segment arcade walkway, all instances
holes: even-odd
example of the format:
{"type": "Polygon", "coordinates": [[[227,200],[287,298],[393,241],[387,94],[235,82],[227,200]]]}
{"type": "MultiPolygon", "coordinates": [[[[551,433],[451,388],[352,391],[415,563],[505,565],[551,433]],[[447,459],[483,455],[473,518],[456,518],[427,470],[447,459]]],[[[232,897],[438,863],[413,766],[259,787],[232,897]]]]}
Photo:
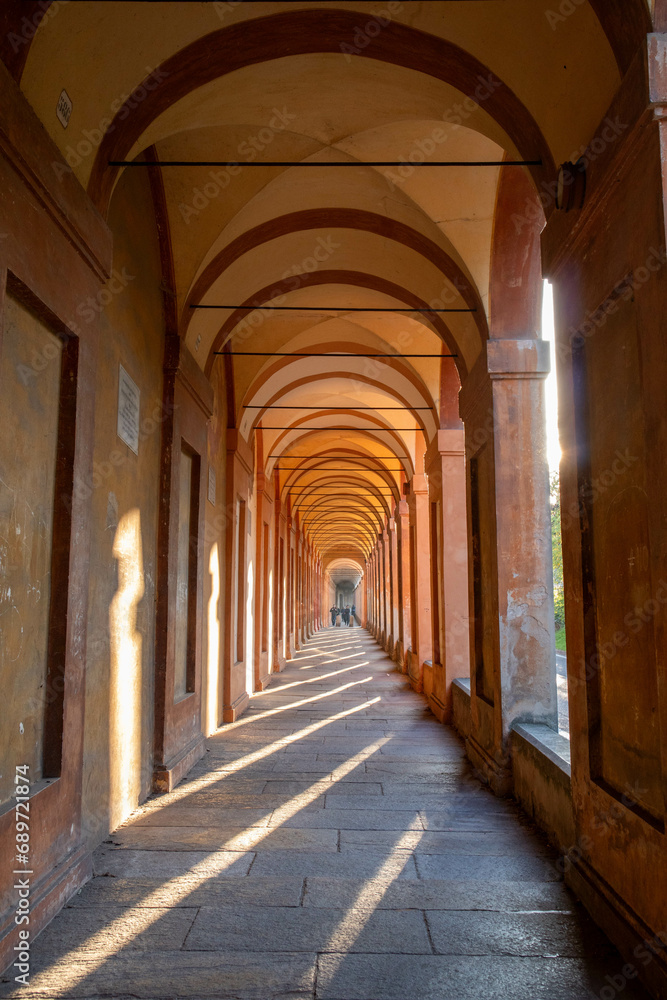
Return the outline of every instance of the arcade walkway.
{"type": "MultiPolygon", "coordinates": [[[[0,988],[0,996],[43,997],[237,998],[241,1000],[434,1000],[507,997],[516,1000],[581,1000],[614,995],[623,961],[580,910],[562,882],[554,854],[511,805],[484,790],[471,773],[454,732],[439,725],[365,630],[328,628],[315,635],[266,692],[254,696],[248,713],[208,741],[207,755],[174,793],[150,801],[95,854],[95,876],[35,941],[30,987],[0,988]]],[[[623,1000],[646,996],[630,982],[623,989],[623,1000]]]]}

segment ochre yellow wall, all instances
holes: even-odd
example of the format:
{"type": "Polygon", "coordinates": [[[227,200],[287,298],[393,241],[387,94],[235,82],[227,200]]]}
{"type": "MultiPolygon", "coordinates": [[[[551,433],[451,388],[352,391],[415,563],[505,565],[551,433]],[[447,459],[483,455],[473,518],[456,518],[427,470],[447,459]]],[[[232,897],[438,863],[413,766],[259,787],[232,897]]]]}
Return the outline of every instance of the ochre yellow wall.
{"type": "MultiPolygon", "coordinates": [[[[100,315],[96,384],[95,441],[93,479],[81,488],[91,490],[92,528],[88,625],[83,803],[83,826],[91,845],[116,826],[149,794],[151,783],[154,697],[155,579],[162,400],[163,329],[160,267],[148,178],[136,174],[124,177],[114,197],[109,221],[114,235],[114,277],[110,285],[113,296],[100,315]],[[139,457],[116,436],[119,364],[123,366],[141,390],[139,457]]],[[[85,312],[78,321],[86,323],[85,312]]]]}

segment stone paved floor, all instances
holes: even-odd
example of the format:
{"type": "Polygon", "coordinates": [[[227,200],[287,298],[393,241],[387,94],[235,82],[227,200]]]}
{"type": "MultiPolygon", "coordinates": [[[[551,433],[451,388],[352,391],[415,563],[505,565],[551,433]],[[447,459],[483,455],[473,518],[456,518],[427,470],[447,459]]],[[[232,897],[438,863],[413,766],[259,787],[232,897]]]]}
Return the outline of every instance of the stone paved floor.
{"type": "MultiPolygon", "coordinates": [[[[254,697],[247,715],[209,740],[206,756],[172,794],[151,800],[95,854],[95,875],[35,942],[30,987],[0,986],[1,997],[223,998],[239,1000],[496,1000],[581,1000],[616,994],[604,976],[618,976],[624,962],[582,912],[562,882],[553,852],[510,803],[496,799],[473,778],[455,733],[437,723],[367,632],[358,629],[327,629],[317,634],[267,691],[254,697]]],[[[627,983],[622,1000],[647,999],[633,983],[627,983]]]]}

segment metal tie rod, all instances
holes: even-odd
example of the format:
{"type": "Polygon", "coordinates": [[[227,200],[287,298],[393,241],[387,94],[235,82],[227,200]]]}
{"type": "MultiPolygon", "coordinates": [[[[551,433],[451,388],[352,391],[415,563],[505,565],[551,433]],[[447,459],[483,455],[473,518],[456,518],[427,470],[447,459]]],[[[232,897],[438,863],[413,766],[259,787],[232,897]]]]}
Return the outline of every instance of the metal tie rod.
{"type": "Polygon", "coordinates": [[[363,354],[339,352],[326,353],[282,352],[253,352],[231,351],[214,351],[213,355],[228,356],[265,357],[300,357],[311,358],[315,357],[363,359],[372,358],[394,358],[398,359],[419,358],[431,359],[450,358],[456,358],[459,354],[363,354]]]}
{"type": "Polygon", "coordinates": [[[359,160],[341,161],[217,161],[199,160],[195,161],[179,160],[160,160],[156,161],[138,160],[108,160],[108,165],[118,167],[149,167],[153,166],[174,167],[194,166],[205,167],[237,167],[241,166],[260,167],[393,167],[475,167],[542,166],[542,159],[531,160],[426,161],[415,163],[406,160],[394,161],[363,161],[359,160]]]}
{"type": "Polygon", "coordinates": [[[347,430],[364,430],[392,432],[415,432],[420,431],[424,433],[422,427],[401,428],[389,427],[355,427],[351,425],[327,427],[323,427],[308,425],[298,425],[294,426],[287,426],[283,427],[275,426],[262,426],[261,430],[291,430],[289,431],[306,430],[340,431],[347,430]]]}
{"type": "Polygon", "coordinates": [[[440,308],[422,307],[418,308],[400,307],[384,307],[310,306],[286,306],[270,305],[266,303],[229,305],[215,304],[190,304],[189,308],[193,310],[198,309],[212,309],[216,310],[223,309],[252,311],[258,309],[277,311],[316,312],[376,312],[399,313],[467,313],[476,312],[477,308],[440,308]]]}
{"type": "Polygon", "coordinates": [[[243,409],[288,410],[311,410],[320,411],[322,410],[347,412],[351,410],[357,411],[366,410],[374,411],[383,410],[387,410],[407,412],[418,411],[432,411],[434,407],[424,406],[413,407],[403,406],[355,406],[351,407],[319,405],[321,406],[274,405],[252,404],[243,404],[243,409]]]}

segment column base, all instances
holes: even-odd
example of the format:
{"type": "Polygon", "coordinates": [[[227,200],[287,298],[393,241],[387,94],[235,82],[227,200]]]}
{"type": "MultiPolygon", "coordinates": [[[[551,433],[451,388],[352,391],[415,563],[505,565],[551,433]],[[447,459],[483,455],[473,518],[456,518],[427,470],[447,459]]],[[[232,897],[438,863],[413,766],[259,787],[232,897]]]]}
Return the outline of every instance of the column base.
{"type": "Polygon", "coordinates": [[[410,683],[414,690],[418,693],[423,693],[423,666],[419,661],[418,655],[411,650],[407,650],[406,657],[407,672],[410,683]]]}
{"type": "Polygon", "coordinates": [[[498,797],[505,797],[512,793],[513,781],[510,757],[506,756],[503,762],[500,762],[490,755],[487,750],[478,743],[474,736],[470,736],[466,741],[466,752],[468,757],[478,773],[478,777],[487,784],[498,797]]]}
{"type": "Polygon", "coordinates": [[[267,673],[260,676],[257,681],[256,690],[259,691],[263,691],[270,685],[271,681],[271,674],[267,672],[267,673]]]}
{"type": "MultiPolygon", "coordinates": [[[[46,926],[78,889],[92,877],[92,854],[82,845],[30,886],[30,928],[31,941],[46,926]]],[[[16,960],[16,953],[13,949],[17,941],[18,928],[15,922],[16,904],[12,904],[11,911],[3,915],[0,925],[0,973],[16,960]]]]}
{"type": "Polygon", "coordinates": [[[242,715],[249,703],[249,697],[247,692],[243,692],[231,705],[223,706],[223,710],[222,719],[223,723],[228,723],[236,721],[242,715]]]}
{"type": "Polygon", "coordinates": [[[153,791],[160,793],[170,792],[177,785],[193,766],[205,753],[205,737],[200,733],[184,748],[163,764],[156,764],[153,771],[153,791]]]}

